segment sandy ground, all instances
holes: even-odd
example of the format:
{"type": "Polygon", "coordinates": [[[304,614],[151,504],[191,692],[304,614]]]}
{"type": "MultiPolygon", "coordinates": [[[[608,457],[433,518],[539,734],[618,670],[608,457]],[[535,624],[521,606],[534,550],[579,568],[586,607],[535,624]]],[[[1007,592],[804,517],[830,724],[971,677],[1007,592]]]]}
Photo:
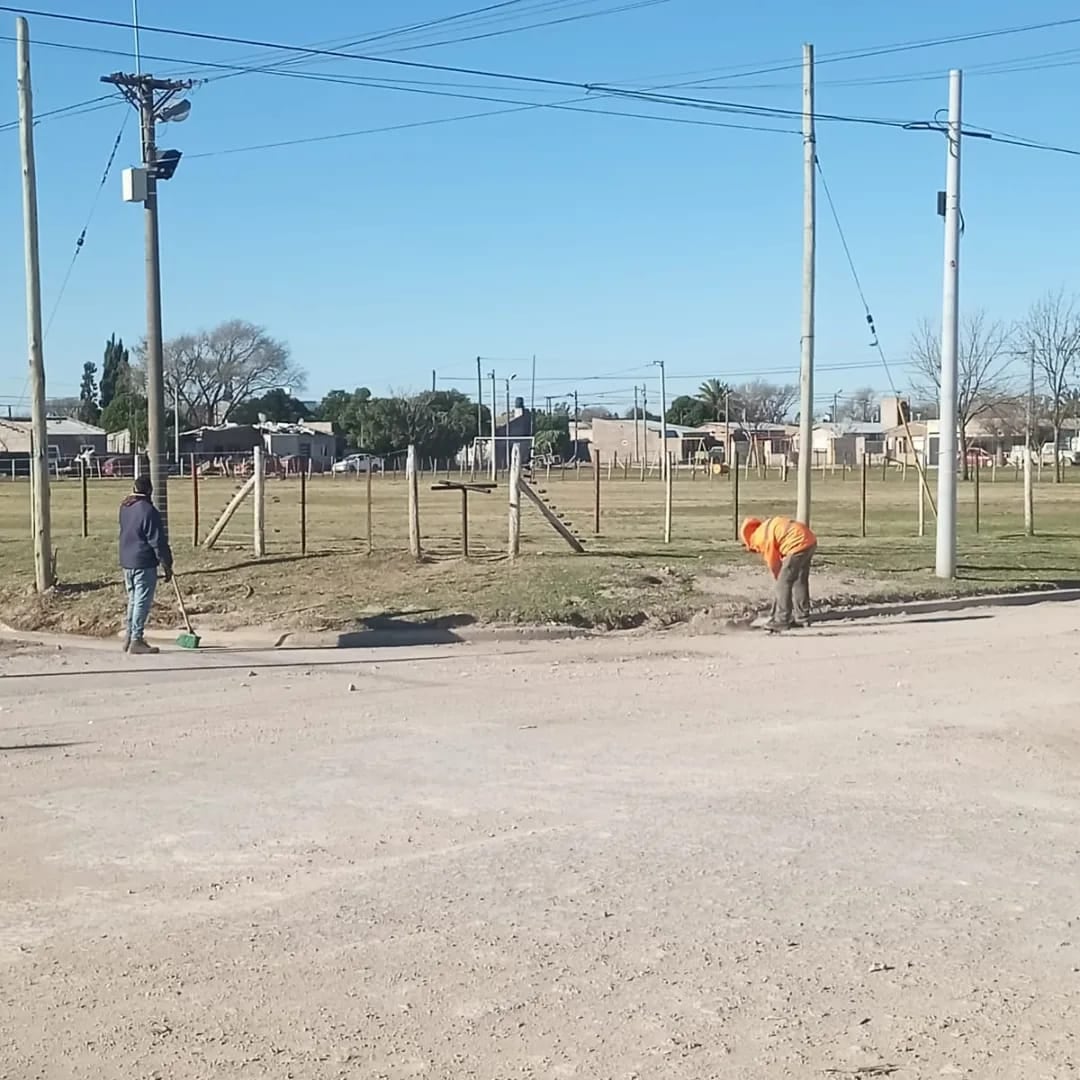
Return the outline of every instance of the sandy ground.
{"type": "Polygon", "coordinates": [[[1080,761],[1077,608],[1058,603],[1035,609],[818,629],[774,639],[760,634],[351,653],[171,654],[135,662],[101,649],[0,649],[0,1076],[5,1080],[259,1078],[590,1078],[616,1080],[898,1075],[1063,1080],[1080,1067],[1080,907],[1076,894],[1080,761]]]}

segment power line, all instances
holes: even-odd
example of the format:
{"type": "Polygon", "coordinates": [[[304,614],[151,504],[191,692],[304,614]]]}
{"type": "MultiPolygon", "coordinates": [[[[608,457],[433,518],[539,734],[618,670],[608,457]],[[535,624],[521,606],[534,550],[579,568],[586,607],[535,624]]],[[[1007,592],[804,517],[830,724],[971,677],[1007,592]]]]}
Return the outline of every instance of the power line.
{"type": "MultiPolygon", "coordinates": [[[[105,107],[100,103],[106,103],[110,106],[117,102],[113,95],[107,94],[69,105],[38,113],[34,117],[35,127],[40,122],[46,119],[80,115],[84,112],[94,111],[98,108],[105,107]]],[[[14,129],[18,127],[19,122],[17,119],[0,125],[0,132],[14,129]]],[[[0,36],[0,40],[11,41],[17,40],[12,36],[0,36]]]]}
{"type": "MultiPolygon", "coordinates": [[[[924,50],[948,45],[995,39],[1080,24],[1080,17],[1066,18],[998,29],[896,43],[882,46],[873,46],[860,50],[852,50],[815,57],[816,67],[824,65],[924,50]]],[[[792,61],[731,74],[711,79],[702,79],[687,83],[672,84],[673,87],[683,87],[718,81],[723,78],[738,79],[759,75],[800,69],[801,62],[792,61]]]]}
{"type": "MultiPolygon", "coordinates": [[[[488,37],[511,34],[567,22],[599,17],[645,6],[670,2],[670,0],[634,0],[636,2],[596,12],[588,12],[561,19],[515,27],[510,27],[489,33],[425,43],[415,43],[384,51],[389,53],[427,48],[488,37]]],[[[325,44],[342,49],[372,43],[391,37],[410,37],[417,31],[434,28],[481,13],[516,5],[524,0],[508,0],[508,1],[407,26],[399,27],[357,39],[343,41],[336,46],[331,42],[325,44]]],[[[554,3],[543,3],[528,9],[524,9],[524,13],[566,9],[597,0],[558,0],[554,3]]],[[[313,62],[313,58],[294,57],[271,62],[255,70],[269,71],[278,68],[313,62]]],[[[498,16],[470,20],[476,27],[515,16],[504,13],[498,16]]],[[[239,71],[216,77],[213,81],[236,77],[246,72],[239,71]]],[[[314,62],[321,62],[318,57],[314,62]]]]}
{"type": "MultiPolygon", "coordinates": [[[[258,48],[288,51],[307,56],[322,56],[425,70],[467,75],[517,83],[525,83],[647,101],[658,104],[734,113],[772,119],[801,117],[801,111],[670,95],[658,95],[648,91],[625,89],[600,83],[588,83],[449,65],[302,46],[297,46],[195,31],[178,30],[164,27],[143,26],[142,31],[198,40],[238,44],[258,48]]],[[[0,6],[0,10],[85,25],[132,29],[132,24],[121,21],[4,6],[0,6]]],[[[911,122],[884,118],[820,114],[819,119],[856,123],[902,127],[911,122]]]]}
{"type": "Polygon", "coordinates": [[[44,337],[47,337],[62,301],[76,263],[85,243],[87,232],[95,214],[102,193],[107,183],[124,135],[130,114],[126,113],[115,139],[93,199],[86,221],[76,241],[74,250],[44,330],[44,337]]]}

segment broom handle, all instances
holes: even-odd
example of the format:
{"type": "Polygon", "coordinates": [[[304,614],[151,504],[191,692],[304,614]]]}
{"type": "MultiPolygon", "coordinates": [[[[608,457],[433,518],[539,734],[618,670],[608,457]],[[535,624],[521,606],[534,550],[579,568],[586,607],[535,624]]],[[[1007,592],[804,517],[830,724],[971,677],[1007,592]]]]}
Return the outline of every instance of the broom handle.
{"type": "Polygon", "coordinates": [[[171,579],[173,584],[176,597],[185,625],[186,629],[189,634],[193,634],[194,631],[190,622],[178,584],[174,574],[171,579]]]}

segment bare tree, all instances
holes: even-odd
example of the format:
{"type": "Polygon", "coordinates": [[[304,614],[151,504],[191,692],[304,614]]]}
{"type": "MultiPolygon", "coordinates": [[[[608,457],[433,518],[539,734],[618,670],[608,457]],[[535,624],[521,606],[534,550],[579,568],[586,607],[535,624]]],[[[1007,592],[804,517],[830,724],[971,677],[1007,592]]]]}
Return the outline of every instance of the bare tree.
{"type": "MultiPolygon", "coordinates": [[[[273,389],[285,389],[294,394],[303,391],[306,380],[304,372],[291,362],[288,345],[267,335],[265,329],[242,320],[230,320],[211,330],[181,336],[165,343],[164,360],[166,393],[170,402],[178,387],[182,411],[191,422],[209,424],[227,421],[234,408],[273,389]]],[[[144,362],[145,345],[139,348],[140,361],[144,362]]]]}
{"type": "Polygon", "coordinates": [[[835,419],[845,419],[860,423],[874,423],[877,412],[877,395],[872,387],[865,387],[857,390],[839,402],[838,415],[835,419]]]}
{"type": "MultiPolygon", "coordinates": [[[[1010,380],[1010,367],[1015,355],[1012,335],[1002,322],[989,320],[984,312],[978,311],[962,320],[959,337],[957,375],[958,438],[960,442],[962,477],[968,479],[969,424],[1016,395],[1010,380]]],[[[914,369],[913,390],[917,397],[938,399],[940,395],[941,371],[940,332],[928,321],[924,321],[912,337],[910,361],[914,369]]]]}
{"type": "Polygon", "coordinates": [[[1037,379],[1044,396],[1045,415],[1053,430],[1055,481],[1062,481],[1062,465],[1058,450],[1061,429],[1065,419],[1076,407],[1075,392],[1078,362],[1080,358],[1080,311],[1075,298],[1066,296],[1060,291],[1048,293],[1033,305],[1017,332],[1017,349],[1029,364],[1034,364],[1037,379]]]}
{"type": "Polygon", "coordinates": [[[733,418],[737,417],[752,426],[784,423],[799,396],[799,387],[792,384],[775,384],[762,380],[753,380],[731,390],[731,411],[733,418]]]}

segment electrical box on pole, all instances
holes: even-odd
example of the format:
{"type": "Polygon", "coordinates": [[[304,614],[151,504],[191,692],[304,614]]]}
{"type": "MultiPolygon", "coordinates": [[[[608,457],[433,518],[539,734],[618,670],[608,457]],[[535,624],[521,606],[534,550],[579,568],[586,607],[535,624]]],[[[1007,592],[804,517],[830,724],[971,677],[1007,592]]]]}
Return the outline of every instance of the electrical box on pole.
{"type": "Polygon", "coordinates": [[[148,189],[148,171],[144,168],[128,168],[123,170],[122,177],[122,193],[123,201],[131,203],[144,203],[147,197],[148,189]]]}

